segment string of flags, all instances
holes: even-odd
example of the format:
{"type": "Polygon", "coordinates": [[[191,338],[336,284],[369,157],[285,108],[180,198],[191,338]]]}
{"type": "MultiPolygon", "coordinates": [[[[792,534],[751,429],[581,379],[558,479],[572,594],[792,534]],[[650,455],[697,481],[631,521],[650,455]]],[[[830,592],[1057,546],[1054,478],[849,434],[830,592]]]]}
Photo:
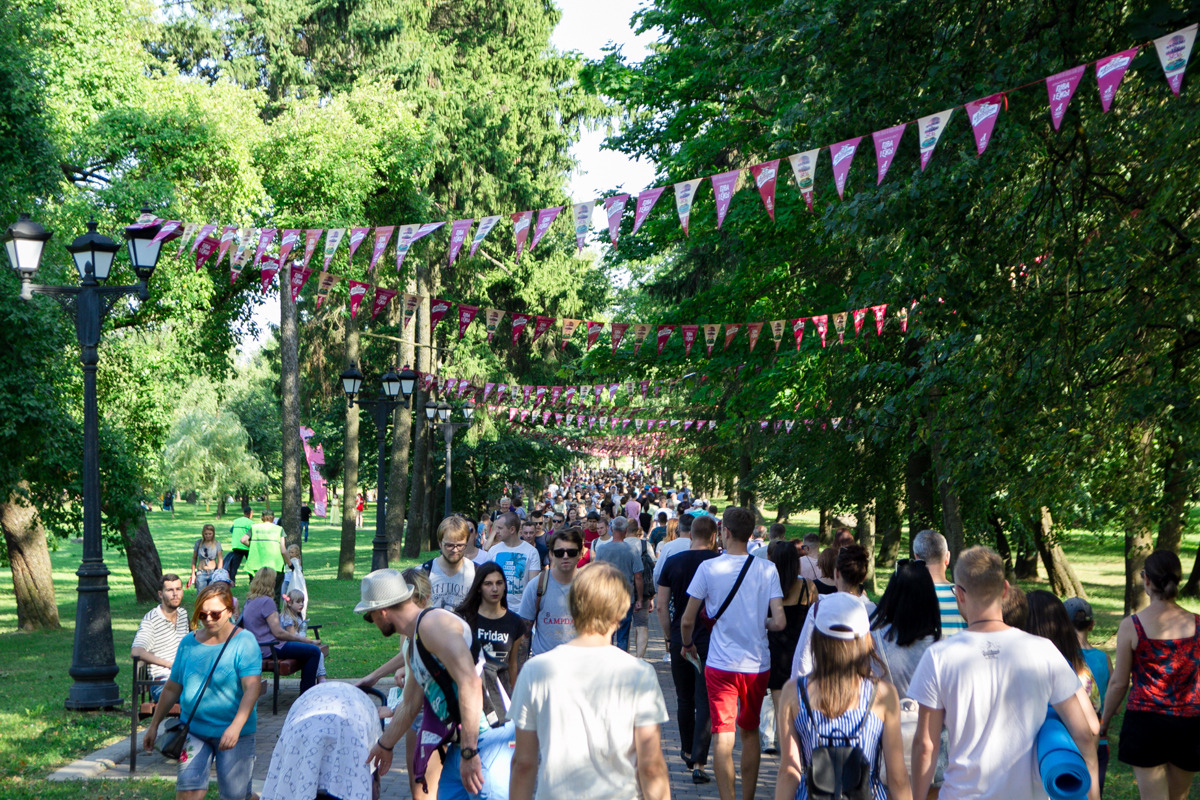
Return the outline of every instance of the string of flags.
{"type": "MultiPolygon", "coordinates": [[[[719,421],[711,419],[648,419],[589,414],[562,413],[549,410],[539,412],[507,406],[487,405],[488,412],[503,419],[506,414],[508,422],[519,422],[545,426],[561,427],[594,430],[599,426],[600,430],[625,431],[632,423],[636,432],[649,435],[659,431],[670,433],[698,432],[717,429],[719,421]]],[[[763,419],[757,421],[758,431],[765,433],[792,433],[797,422],[801,423],[807,431],[846,428],[850,427],[850,418],[835,417],[823,419],[763,419]]],[[[633,434],[622,434],[627,437],[633,434]]]]}

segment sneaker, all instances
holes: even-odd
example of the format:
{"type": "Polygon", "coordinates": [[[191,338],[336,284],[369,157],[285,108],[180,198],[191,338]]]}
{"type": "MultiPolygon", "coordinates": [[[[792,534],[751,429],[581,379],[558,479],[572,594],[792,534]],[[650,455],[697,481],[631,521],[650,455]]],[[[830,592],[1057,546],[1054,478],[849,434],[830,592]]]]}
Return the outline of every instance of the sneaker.
{"type": "Polygon", "coordinates": [[[777,755],[779,752],[778,748],[774,745],[769,745],[761,749],[762,754],[773,755],[777,755]]]}
{"type": "Polygon", "coordinates": [[[663,663],[670,663],[671,659],[669,652],[665,652],[663,655],[662,660],[663,663]]]}
{"type": "Polygon", "coordinates": [[[704,772],[703,768],[694,768],[692,772],[692,779],[694,784],[706,784],[711,782],[712,778],[704,772]]]}

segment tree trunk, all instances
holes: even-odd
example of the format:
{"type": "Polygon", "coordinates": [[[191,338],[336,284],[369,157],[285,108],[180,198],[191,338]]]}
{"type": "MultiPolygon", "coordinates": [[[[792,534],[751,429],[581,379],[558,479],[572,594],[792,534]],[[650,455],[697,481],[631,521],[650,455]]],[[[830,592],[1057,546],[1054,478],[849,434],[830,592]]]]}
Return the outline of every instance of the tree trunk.
{"type": "Polygon", "coordinates": [[[163,572],[160,557],[150,531],[145,513],[139,510],[136,519],[119,522],[117,526],[123,540],[126,557],[135,588],[135,595],[138,603],[150,603],[157,602],[163,572]]]}
{"type": "Polygon", "coordinates": [[[1180,594],[1187,597],[1195,597],[1200,596],[1200,548],[1198,548],[1192,571],[1190,576],[1185,586],[1181,589],[1180,594]]]}
{"type": "Polygon", "coordinates": [[[1004,528],[1004,522],[997,514],[989,515],[989,521],[994,533],[997,553],[1001,556],[1005,563],[1005,578],[1011,582],[1016,581],[1016,575],[1014,555],[1004,528]]]}
{"type": "Polygon", "coordinates": [[[899,554],[902,535],[902,521],[904,514],[904,504],[898,497],[894,497],[890,500],[886,500],[881,503],[878,514],[878,530],[880,537],[880,550],[878,556],[878,566],[893,568],[899,554]]]}
{"type": "MultiPolygon", "coordinates": [[[[407,558],[416,558],[420,555],[427,525],[426,487],[429,482],[428,468],[431,426],[425,419],[423,411],[425,403],[431,400],[431,395],[420,389],[414,394],[414,406],[420,421],[414,433],[407,533],[403,544],[403,555],[407,558]]],[[[428,325],[429,306],[426,268],[418,262],[417,271],[417,288],[422,300],[410,324],[413,329],[412,334],[418,345],[415,349],[415,369],[423,373],[432,371],[434,363],[430,346],[431,336],[428,325]]]]}
{"type": "Polygon", "coordinates": [[[749,437],[745,437],[738,456],[738,481],[737,504],[744,508],[752,509],[755,501],[755,494],[752,484],[751,474],[752,466],[749,441],[749,437]]]}
{"type": "Polygon", "coordinates": [[[958,493],[949,474],[948,466],[945,462],[945,457],[943,436],[935,432],[932,436],[931,454],[937,478],[938,491],[942,509],[942,532],[946,539],[950,553],[952,567],[965,546],[965,532],[958,493]]]}
{"type": "Polygon", "coordinates": [[[777,512],[775,522],[778,523],[782,523],[786,524],[790,516],[791,510],[790,506],[784,503],[780,503],[777,507],[777,512]]]}
{"type": "Polygon", "coordinates": [[[286,269],[289,280],[281,282],[280,291],[281,302],[280,345],[282,468],[280,521],[289,545],[301,543],[300,517],[302,476],[306,470],[300,433],[299,361],[296,305],[292,300],[290,288],[290,269],[286,269]]]}
{"type": "Polygon", "coordinates": [[[227,496],[223,491],[218,499],[216,515],[216,519],[220,520],[224,517],[226,510],[226,498],[227,496]]]}
{"type": "Polygon", "coordinates": [[[832,545],[833,541],[833,516],[829,509],[825,508],[819,508],[819,514],[818,533],[819,533],[822,549],[832,545]]]}
{"type": "MultiPolygon", "coordinates": [[[[338,571],[338,580],[354,580],[357,536],[356,523],[356,507],[358,489],[360,408],[355,406],[346,408],[345,417],[342,503],[342,516],[338,571]]],[[[360,336],[355,319],[346,319],[345,355],[347,366],[360,360],[360,336]]]]}
{"type": "MultiPolygon", "coordinates": [[[[909,453],[906,465],[905,480],[905,493],[910,544],[913,537],[921,531],[935,527],[935,510],[932,480],[932,458],[930,446],[920,443],[909,453]]],[[[916,427],[914,423],[912,434],[915,441],[916,427]]]]}
{"type": "Polygon", "coordinates": [[[13,492],[6,503],[0,504],[0,520],[11,571],[17,610],[17,626],[22,630],[29,631],[60,628],[50,559],[45,532],[36,508],[23,496],[13,492]]]}
{"type": "Polygon", "coordinates": [[[1053,521],[1049,509],[1043,506],[1033,524],[1034,541],[1046,572],[1052,592],[1061,598],[1074,596],[1087,597],[1084,588],[1070,565],[1062,548],[1053,538],[1053,521]]]}
{"type": "MultiPolygon", "coordinates": [[[[388,504],[386,515],[386,533],[388,541],[388,558],[389,564],[402,558],[409,481],[410,453],[412,441],[414,413],[411,406],[401,405],[394,417],[387,492],[388,504]]],[[[414,347],[411,339],[400,342],[397,346],[398,363],[407,367],[414,363],[414,347]]],[[[416,293],[416,282],[410,280],[405,290],[411,293],[416,293]]]]}
{"type": "MultiPolygon", "coordinates": [[[[1037,564],[1039,555],[1036,548],[1029,539],[1023,538],[1018,545],[1015,563],[1015,573],[1018,580],[1036,580],[1038,576],[1037,564]]],[[[1032,538],[1032,531],[1028,534],[1032,538]]]]}
{"type": "MultiPolygon", "coordinates": [[[[438,550],[438,544],[436,538],[436,528],[441,518],[435,499],[435,487],[438,483],[431,479],[425,481],[424,512],[426,542],[425,549],[430,550],[438,550]]],[[[425,473],[433,476],[435,467],[434,449],[431,447],[427,449],[425,473]]],[[[431,443],[433,443],[433,431],[429,432],[431,443]]]]}
{"type": "MultiPolygon", "coordinates": [[[[1142,609],[1149,603],[1140,574],[1153,545],[1153,505],[1148,493],[1136,492],[1125,505],[1125,602],[1124,613],[1128,615],[1142,609]]],[[[1134,456],[1130,461],[1128,473],[1134,482],[1149,483],[1144,477],[1150,464],[1150,455],[1153,442],[1152,430],[1148,424],[1143,423],[1138,439],[1134,446],[1134,456]]]]}
{"type": "Polygon", "coordinates": [[[866,591],[874,593],[876,589],[875,574],[876,503],[876,502],[873,498],[871,501],[859,508],[856,515],[857,521],[856,540],[865,549],[867,556],[867,574],[863,585],[866,591]]]}
{"type": "Polygon", "coordinates": [[[1166,443],[1167,454],[1164,459],[1163,470],[1163,512],[1159,527],[1156,549],[1172,551],[1178,555],[1181,549],[1182,539],[1187,520],[1189,489],[1189,463],[1181,435],[1172,435],[1166,443]]]}

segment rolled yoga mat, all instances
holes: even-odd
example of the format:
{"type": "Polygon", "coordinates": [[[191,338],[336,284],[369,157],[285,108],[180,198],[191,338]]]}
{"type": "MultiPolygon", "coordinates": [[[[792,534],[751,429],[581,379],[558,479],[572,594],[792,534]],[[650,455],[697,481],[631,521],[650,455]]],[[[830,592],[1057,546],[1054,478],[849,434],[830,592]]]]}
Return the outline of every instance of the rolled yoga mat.
{"type": "Polygon", "coordinates": [[[1075,800],[1085,797],[1091,786],[1091,778],[1086,765],[1072,737],[1062,722],[1052,713],[1045,722],[1039,732],[1036,743],[1036,751],[1040,775],[1044,789],[1052,800],[1075,800]]]}

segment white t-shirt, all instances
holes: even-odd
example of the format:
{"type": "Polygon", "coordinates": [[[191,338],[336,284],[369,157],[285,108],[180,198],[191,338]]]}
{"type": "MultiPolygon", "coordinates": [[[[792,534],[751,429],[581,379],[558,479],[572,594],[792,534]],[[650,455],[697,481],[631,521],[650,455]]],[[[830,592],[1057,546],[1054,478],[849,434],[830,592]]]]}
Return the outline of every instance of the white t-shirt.
{"type": "Polygon", "coordinates": [[[713,629],[706,664],[716,669],[746,674],[757,674],[769,670],[770,662],[766,624],[771,599],[783,597],[777,569],[771,562],[740,555],[725,554],[701,563],[687,590],[689,596],[704,600],[707,614],[713,617],[725,601],[747,559],[752,559],[752,564],[740,588],[713,629]]]}
{"type": "Polygon", "coordinates": [[[428,576],[431,584],[431,591],[428,607],[435,608],[442,608],[453,611],[464,601],[474,580],[475,565],[470,559],[463,559],[460,563],[460,568],[456,575],[446,575],[440,564],[440,557],[434,557],[428,576]]]}
{"type": "Polygon", "coordinates": [[[517,545],[511,547],[497,540],[488,552],[489,559],[500,565],[505,575],[507,584],[507,601],[510,607],[519,607],[526,584],[532,582],[541,568],[540,556],[534,546],[524,541],[518,541],[517,545]]]}
{"type": "Polygon", "coordinates": [[[510,716],[518,729],[538,733],[540,761],[536,800],[557,800],[566,796],[576,800],[635,800],[638,796],[634,731],[638,727],[666,723],[669,715],[653,666],[613,647],[581,647],[566,645],[529,660],[520,673],[513,692],[510,716]]]}
{"type": "Polygon", "coordinates": [[[678,553],[690,549],[692,542],[690,538],[681,537],[670,541],[660,543],[658,550],[655,566],[653,572],[654,583],[657,585],[659,577],[668,558],[678,553]]]}
{"type": "Polygon", "coordinates": [[[534,622],[534,628],[531,640],[531,656],[536,656],[549,651],[575,638],[575,631],[568,603],[570,584],[563,585],[551,575],[546,581],[546,589],[539,609],[537,603],[537,590],[540,580],[531,582],[521,601],[517,614],[525,620],[534,622]]]}
{"type": "Polygon", "coordinates": [[[1047,705],[1060,703],[1072,697],[1082,684],[1068,663],[1049,640],[1012,628],[992,633],[964,631],[933,644],[924,654],[909,685],[908,695],[926,708],[943,709],[949,738],[949,760],[941,793],[943,800],[1029,798],[1041,800],[1047,797],[1039,778],[1035,748],[1037,734],[1047,715],[1047,705]]]}
{"type": "MultiPolygon", "coordinates": [[[[807,676],[813,671],[812,648],[811,640],[815,627],[816,605],[807,614],[798,639],[792,662],[792,676],[807,676]]],[[[864,605],[869,618],[875,611],[877,606],[864,595],[855,596],[864,605]]],[[[821,601],[818,597],[817,604],[821,601]]]]}

